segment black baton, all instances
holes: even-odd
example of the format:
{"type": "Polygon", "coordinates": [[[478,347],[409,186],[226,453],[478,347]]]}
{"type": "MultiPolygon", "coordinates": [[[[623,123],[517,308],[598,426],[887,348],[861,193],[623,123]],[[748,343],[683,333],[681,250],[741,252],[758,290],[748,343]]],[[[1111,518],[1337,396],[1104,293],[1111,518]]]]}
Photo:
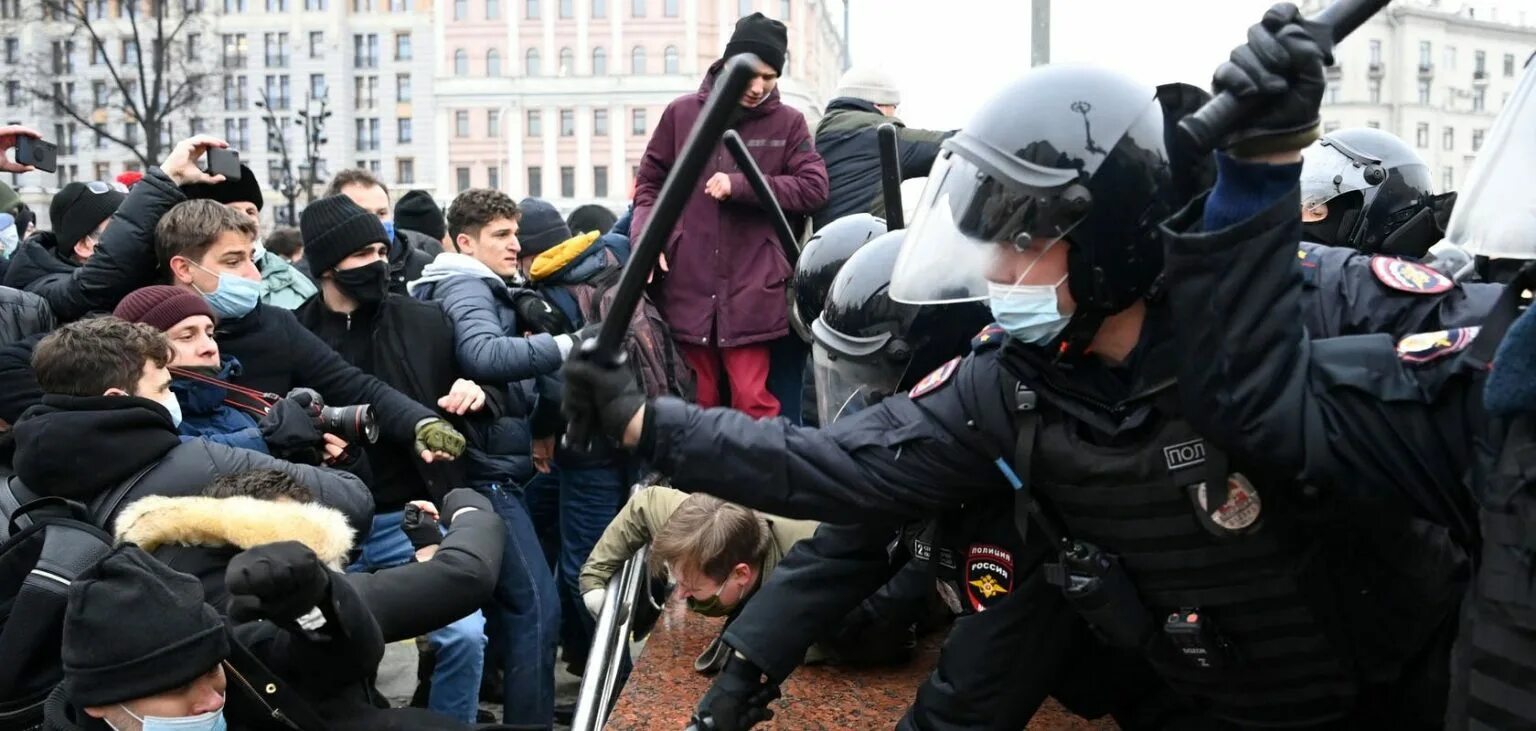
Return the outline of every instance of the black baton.
{"type": "Polygon", "coordinates": [[[798,259],[799,250],[798,241],[789,224],[787,218],[762,172],[739,135],[735,130],[727,130],[722,137],[724,145],[749,183],[760,203],[767,210],[779,238],[787,261],[792,270],[798,259]]]}
{"type": "Polygon", "coordinates": [[[896,127],[890,123],[884,123],[877,128],[878,145],[880,154],[883,201],[885,210],[885,219],[888,231],[904,229],[904,211],[902,202],[900,162],[896,127]]]}
{"type": "MultiPolygon", "coordinates": [[[[1216,143],[1252,112],[1256,102],[1261,102],[1260,98],[1252,97],[1240,99],[1225,90],[1197,110],[1180,121],[1178,126],[1200,150],[1214,149],[1216,143]]],[[[1337,0],[1309,20],[1313,22],[1328,27],[1333,40],[1336,44],[1341,41],[1377,12],[1389,4],[1389,0],[1337,0]]]]}

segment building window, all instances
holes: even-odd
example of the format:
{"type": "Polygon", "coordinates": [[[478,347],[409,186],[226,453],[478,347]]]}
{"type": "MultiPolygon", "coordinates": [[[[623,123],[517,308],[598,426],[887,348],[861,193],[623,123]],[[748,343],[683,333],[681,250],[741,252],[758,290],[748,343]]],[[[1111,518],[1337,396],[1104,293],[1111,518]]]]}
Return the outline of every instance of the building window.
{"type": "Polygon", "coordinates": [[[410,74],[398,74],[396,78],[396,91],[397,103],[408,103],[412,101],[412,80],[410,74]]]}
{"type": "Polygon", "coordinates": [[[1418,103],[1422,105],[1426,105],[1430,104],[1430,100],[1431,82],[1426,79],[1420,79],[1417,86],[1418,96],[1418,103]]]}
{"type": "Polygon", "coordinates": [[[456,76],[468,76],[468,54],[466,50],[462,49],[456,49],[454,53],[454,72],[456,76]]]}
{"type": "Polygon", "coordinates": [[[308,36],[308,41],[309,57],[316,60],[322,56],[324,44],[324,35],[323,31],[311,31],[308,36]]]}
{"type": "Polygon", "coordinates": [[[1443,129],[1442,140],[1443,149],[1448,151],[1454,149],[1454,128],[1451,126],[1447,126],[1443,129]]]}
{"type": "Polygon", "coordinates": [[[679,11],[679,7],[678,0],[663,0],[663,9],[665,17],[673,18],[678,17],[679,11]]]}
{"type": "Polygon", "coordinates": [[[379,60],[379,39],[377,34],[354,34],[354,68],[378,68],[379,60]]]}
{"type": "Polygon", "coordinates": [[[324,74],[311,74],[309,78],[310,82],[309,94],[311,99],[318,100],[326,99],[328,95],[326,82],[324,74]]]}
{"type": "Polygon", "coordinates": [[[409,61],[413,59],[412,37],[410,33],[397,33],[395,36],[395,61],[409,61]]]}
{"type": "Polygon", "coordinates": [[[592,0],[592,18],[597,19],[602,19],[606,18],[607,12],[607,5],[606,0],[592,0]]]}
{"type": "Polygon", "coordinates": [[[1510,78],[1515,75],[1515,56],[1512,54],[1503,54],[1503,77],[1510,78]]]}
{"type": "Polygon", "coordinates": [[[1482,87],[1478,87],[1473,90],[1472,101],[1472,112],[1485,112],[1486,89],[1482,87]]]}
{"type": "Polygon", "coordinates": [[[646,63],[646,53],[644,47],[637,46],[632,49],[632,73],[638,75],[646,73],[645,69],[646,63]]]}
{"type": "Polygon", "coordinates": [[[561,109],[559,113],[560,129],[560,137],[570,137],[575,136],[574,110],[570,109],[561,109]]]}
{"type": "Polygon", "coordinates": [[[542,168],[538,166],[531,166],[527,168],[527,195],[531,197],[542,197],[542,168]]]}
{"type": "Polygon", "coordinates": [[[408,144],[413,142],[413,118],[397,118],[397,142],[401,144],[408,144]]]}
{"type": "Polygon", "coordinates": [[[526,10],[525,17],[528,19],[539,19],[540,15],[540,5],[539,0],[525,0],[526,10]]]}
{"type": "Polygon", "coordinates": [[[374,9],[374,4],[373,0],[353,0],[353,12],[357,13],[372,12],[374,9]]]}
{"type": "Polygon", "coordinates": [[[646,14],[646,0],[631,0],[631,15],[635,18],[643,18],[646,14]]]}
{"type": "Polygon", "coordinates": [[[738,17],[744,17],[753,13],[753,0],[738,0],[738,17]]]}
{"type": "Polygon", "coordinates": [[[1381,65],[1381,52],[1382,48],[1381,41],[1377,39],[1373,39],[1369,41],[1369,63],[1372,68],[1379,68],[1381,65]]]}
{"type": "Polygon", "coordinates": [[[225,111],[237,111],[244,110],[247,104],[246,93],[246,76],[225,76],[223,92],[224,107],[225,111]]]}
{"type": "Polygon", "coordinates": [[[574,52],[571,48],[567,47],[561,49],[559,53],[559,63],[558,74],[562,77],[569,76],[575,72],[574,65],[574,52]]]}
{"type": "Polygon", "coordinates": [[[499,0],[487,0],[486,5],[486,20],[499,20],[501,15],[500,10],[500,4],[499,0]]]}
{"type": "Polygon", "coordinates": [[[396,161],[396,182],[402,184],[414,184],[414,160],[410,158],[401,158],[396,161]]]}
{"type": "Polygon", "coordinates": [[[525,54],[525,67],[524,72],[526,76],[537,76],[541,75],[541,61],[539,51],[535,48],[529,48],[525,54]]]}
{"type": "Polygon", "coordinates": [[[1428,123],[1421,123],[1416,124],[1416,146],[1421,149],[1426,149],[1429,147],[1430,127],[1428,123]]]}
{"type": "Polygon", "coordinates": [[[19,61],[19,39],[13,37],[5,38],[4,49],[5,63],[14,65],[19,61]]]}
{"type": "Polygon", "coordinates": [[[600,76],[607,74],[607,61],[606,50],[602,47],[598,47],[593,50],[592,57],[592,68],[591,72],[593,75],[600,76]]]}
{"type": "Polygon", "coordinates": [[[574,198],[575,194],[575,182],[574,167],[566,166],[560,167],[560,193],[562,198],[574,198]]]}
{"type": "Polygon", "coordinates": [[[305,5],[304,9],[307,11],[325,11],[327,8],[327,0],[305,0],[305,5]]]}
{"type": "Polygon", "coordinates": [[[1484,138],[1485,130],[1483,129],[1473,129],[1471,140],[1471,146],[1474,153],[1480,150],[1484,138]]]}
{"type": "Polygon", "coordinates": [[[1474,50],[1474,72],[1475,78],[1483,78],[1486,74],[1486,55],[1485,51],[1479,50],[1474,50]]]}
{"type": "Polygon", "coordinates": [[[527,128],[526,135],[530,137],[542,137],[542,118],[540,110],[528,110],[527,114],[526,125],[527,128]]]}
{"type": "Polygon", "coordinates": [[[606,198],[608,195],[608,168],[605,166],[594,166],[593,171],[593,195],[597,198],[606,198]]]}
{"type": "Polygon", "coordinates": [[[245,68],[247,61],[247,43],[245,34],[224,34],[222,38],[223,44],[223,55],[222,64],[224,68],[245,68]]]}
{"type": "Polygon", "coordinates": [[[270,75],[266,77],[266,93],[267,103],[272,110],[286,110],[291,108],[291,96],[290,77],[285,74],[274,77],[270,75]]]}
{"type": "Polygon", "coordinates": [[[487,187],[492,190],[499,190],[501,185],[500,176],[501,171],[499,165],[492,165],[487,168],[487,187]]]}
{"type": "Polygon", "coordinates": [[[1373,104],[1377,104],[1381,103],[1381,79],[1371,79],[1368,84],[1369,101],[1373,104]]]}
{"type": "Polygon", "coordinates": [[[468,0],[453,0],[453,20],[460,21],[467,19],[467,12],[468,0]]]}
{"type": "Polygon", "coordinates": [[[108,90],[106,82],[101,80],[92,81],[92,91],[93,107],[97,108],[106,107],[110,102],[108,90]]]}
{"type": "Polygon", "coordinates": [[[1380,129],[1380,125],[1379,121],[1375,120],[1367,121],[1366,126],[1371,129],[1380,129]]]}
{"type": "MultiPolygon", "coordinates": [[[[188,33],[186,39],[186,51],[187,59],[193,61],[201,61],[201,34],[197,33],[188,33]]],[[[100,62],[105,62],[105,56],[98,44],[97,49],[97,53],[92,60],[93,65],[97,65],[99,57],[100,62]]]]}
{"type": "Polygon", "coordinates": [[[1454,190],[1454,169],[1449,166],[1443,167],[1442,176],[1442,190],[1449,191],[1454,190]]]}
{"type": "Polygon", "coordinates": [[[380,142],[379,137],[380,121],[376,118],[359,118],[355,120],[356,136],[356,151],[378,151],[380,142]]]}
{"type": "Polygon", "coordinates": [[[378,101],[378,76],[356,76],[354,80],[354,104],[357,109],[372,109],[377,107],[378,101]]]}
{"type": "Polygon", "coordinates": [[[110,165],[107,163],[96,163],[94,167],[94,180],[105,180],[111,177],[110,172],[110,165]]]}
{"type": "Polygon", "coordinates": [[[289,33],[265,33],[264,38],[265,65],[271,68],[286,68],[289,64],[289,55],[288,51],[289,33]]]}
{"type": "Polygon", "coordinates": [[[457,192],[462,192],[470,188],[470,168],[466,167],[456,167],[456,176],[457,192]]]}
{"type": "Polygon", "coordinates": [[[647,130],[646,109],[632,109],[632,134],[636,136],[642,136],[646,134],[647,130]]]}
{"type": "Polygon", "coordinates": [[[501,74],[501,61],[499,52],[495,49],[491,49],[487,51],[486,60],[486,75],[489,77],[499,77],[501,74]]]}
{"type": "Polygon", "coordinates": [[[559,0],[559,17],[563,19],[569,19],[574,17],[574,0],[559,0]]]}
{"type": "Polygon", "coordinates": [[[608,137],[608,109],[593,109],[593,136],[608,137]]]}
{"type": "Polygon", "coordinates": [[[1326,102],[1329,104],[1336,104],[1340,103],[1340,85],[1336,83],[1329,83],[1326,87],[1326,102]]]}
{"type": "Polygon", "coordinates": [[[460,110],[455,112],[455,133],[458,138],[466,138],[470,135],[469,112],[466,110],[460,110]]]}
{"type": "Polygon", "coordinates": [[[499,138],[501,134],[500,110],[496,109],[491,109],[487,111],[487,132],[489,137],[494,138],[499,138]]]}
{"type": "Polygon", "coordinates": [[[1457,63],[1457,50],[1455,46],[1446,46],[1444,50],[1444,63],[1447,71],[1455,71],[1457,63]]]}
{"type": "Polygon", "coordinates": [[[674,46],[667,46],[664,51],[664,73],[669,74],[679,74],[679,50],[674,46]]]}
{"type": "Polygon", "coordinates": [[[1432,50],[1431,43],[1427,41],[1421,41],[1419,44],[1419,65],[1421,70],[1426,70],[1432,67],[1432,50]]]}

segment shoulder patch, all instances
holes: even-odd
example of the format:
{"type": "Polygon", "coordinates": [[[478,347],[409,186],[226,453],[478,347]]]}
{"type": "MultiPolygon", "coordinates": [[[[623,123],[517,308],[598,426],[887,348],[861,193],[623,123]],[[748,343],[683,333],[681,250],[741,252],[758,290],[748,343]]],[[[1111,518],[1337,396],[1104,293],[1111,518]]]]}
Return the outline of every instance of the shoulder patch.
{"type": "Polygon", "coordinates": [[[1446,292],[1454,286],[1454,281],[1440,272],[1418,263],[1392,257],[1380,256],[1373,256],[1370,261],[1371,270],[1378,280],[1387,287],[1399,291],[1417,294],[1436,294],[1446,292]]]}
{"type": "Polygon", "coordinates": [[[909,397],[915,399],[932,392],[947,382],[957,370],[963,357],[957,356],[931,372],[915,385],[909,392],[909,397]]]}
{"type": "Polygon", "coordinates": [[[1004,340],[1006,334],[999,324],[994,323],[986,326],[971,339],[971,349],[975,351],[997,346],[1004,340]]]}
{"type": "Polygon", "coordinates": [[[1397,346],[1397,353],[1400,360],[1407,363],[1416,364],[1428,363],[1465,349],[1473,342],[1481,328],[1474,326],[1447,330],[1410,335],[1400,340],[1397,346]]]}

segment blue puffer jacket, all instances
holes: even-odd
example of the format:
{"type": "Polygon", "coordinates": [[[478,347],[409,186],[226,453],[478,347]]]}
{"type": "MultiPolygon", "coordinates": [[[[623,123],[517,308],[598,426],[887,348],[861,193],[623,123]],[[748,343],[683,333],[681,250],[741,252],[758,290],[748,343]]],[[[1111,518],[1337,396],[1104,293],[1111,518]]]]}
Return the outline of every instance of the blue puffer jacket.
{"type": "MultiPolygon", "coordinates": [[[[248,449],[266,454],[270,453],[254,417],[224,403],[228,391],[223,387],[183,377],[173,377],[171,388],[182,408],[183,418],[178,430],[184,441],[201,438],[235,447],[248,449]]],[[[212,377],[227,382],[239,376],[241,369],[239,361],[230,356],[223,356],[219,372],[212,377]]]]}
{"type": "Polygon", "coordinates": [[[539,255],[534,262],[532,279],[539,292],[578,328],[585,324],[575,297],[568,287],[585,283],[615,267],[611,262],[616,259],[618,269],[627,261],[630,250],[629,227],[632,212],[626,211],[609,232],[600,236],[591,245],[584,248],[574,248],[572,243],[582,238],[580,231],[574,238],[539,255]],[[604,252],[612,252],[613,260],[608,258],[604,252]],[[547,273],[541,272],[541,267],[553,270],[547,273]]]}
{"type": "Polygon", "coordinates": [[[470,256],[444,252],[425,268],[421,278],[408,284],[409,293],[419,300],[439,302],[453,324],[457,359],[464,376],[482,383],[506,383],[508,394],[506,413],[491,424],[479,440],[471,440],[468,475],[477,484],[523,485],[532,475],[531,444],[534,432],[529,420],[537,414],[557,414],[560,385],[557,375],[572,342],[571,337],[536,334],[523,338],[524,329],[519,325],[508,285],[485,265],[470,256]]]}

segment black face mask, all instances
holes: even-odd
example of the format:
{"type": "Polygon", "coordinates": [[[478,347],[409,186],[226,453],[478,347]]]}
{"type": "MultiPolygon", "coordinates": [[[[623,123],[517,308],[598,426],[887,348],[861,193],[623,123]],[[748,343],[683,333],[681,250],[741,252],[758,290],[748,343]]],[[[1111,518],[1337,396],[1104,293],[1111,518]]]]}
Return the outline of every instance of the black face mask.
{"type": "Polygon", "coordinates": [[[346,270],[336,269],[333,274],[335,284],[344,294],[365,306],[379,304],[385,297],[388,290],[388,273],[387,262],[377,261],[367,265],[346,270]]]}

